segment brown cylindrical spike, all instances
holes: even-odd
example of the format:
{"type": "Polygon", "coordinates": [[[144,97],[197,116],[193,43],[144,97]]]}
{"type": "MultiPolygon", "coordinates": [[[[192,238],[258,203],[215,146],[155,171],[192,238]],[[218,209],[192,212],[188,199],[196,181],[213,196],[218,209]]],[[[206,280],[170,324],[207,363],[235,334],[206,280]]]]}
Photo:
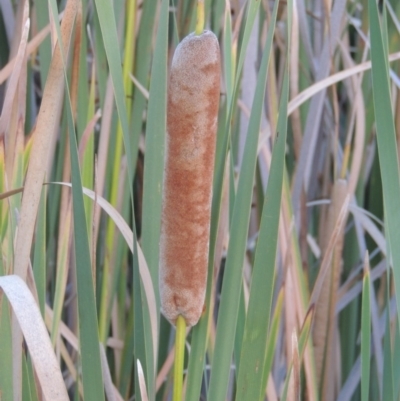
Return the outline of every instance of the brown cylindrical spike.
{"type": "Polygon", "coordinates": [[[203,310],[206,288],[213,174],[220,89],[220,52],[217,38],[211,31],[204,31],[201,35],[189,34],[178,46],[173,57],[168,88],[166,149],[163,191],[162,220],[160,242],[160,291],[162,312],[173,325],[180,314],[184,317],[188,326],[194,326],[199,319],[203,310]]]}

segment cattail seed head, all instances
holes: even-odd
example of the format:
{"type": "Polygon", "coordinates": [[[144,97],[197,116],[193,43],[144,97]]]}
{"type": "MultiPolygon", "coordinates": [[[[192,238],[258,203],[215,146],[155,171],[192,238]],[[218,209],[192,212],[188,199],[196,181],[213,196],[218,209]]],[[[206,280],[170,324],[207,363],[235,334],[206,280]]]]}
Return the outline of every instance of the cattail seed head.
{"type": "Polygon", "coordinates": [[[220,52],[217,38],[211,31],[204,31],[201,35],[189,34],[178,46],[173,57],[168,88],[166,149],[163,191],[162,220],[160,242],[160,291],[162,311],[168,320],[174,325],[179,314],[183,316],[188,326],[195,325],[201,316],[204,304],[207,276],[212,187],[220,88],[220,52]]]}

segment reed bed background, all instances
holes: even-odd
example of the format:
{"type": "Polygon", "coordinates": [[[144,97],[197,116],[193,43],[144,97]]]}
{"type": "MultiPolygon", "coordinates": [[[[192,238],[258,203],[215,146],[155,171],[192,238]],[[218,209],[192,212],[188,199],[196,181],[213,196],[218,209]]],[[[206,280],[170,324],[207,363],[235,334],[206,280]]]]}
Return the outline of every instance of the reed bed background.
{"type": "MultiPolygon", "coordinates": [[[[400,297],[395,296],[400,287],[400,190],[398,154],[400,149],[400,4],[397,0],[271,1],[205,0],[205,26],[217,35],[221,47],[222,76],[214,175],[206,301],[200,322],[187,331],[183,396],[186,401],[309,400],[313,401],[400,400],[400,297]]],[[[197,0],[108,0],[0,1],[0,237],[0,400],[170,400],[172,395],[175,329],[160,313],[158,270],[164,160],[168,71],[173,51],[182,38],[195,29],[197,0]]]]}

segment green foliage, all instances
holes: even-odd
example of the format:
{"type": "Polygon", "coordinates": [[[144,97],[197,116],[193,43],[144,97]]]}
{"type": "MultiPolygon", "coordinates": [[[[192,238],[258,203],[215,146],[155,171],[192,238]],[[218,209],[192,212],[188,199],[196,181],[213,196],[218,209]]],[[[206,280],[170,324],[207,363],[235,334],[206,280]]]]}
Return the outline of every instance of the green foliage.
{"type": "Polygon", "coordinates": [[[339,401],[398,400],[400,395],[400,246],[400,177],[399,173],[400,103],[400,39],[399,2],[370,0],[322,2],[314,1],[239,1],[205,0],[205,27],[217,34],[221,49],[221,90],[216,147],[211,218],[207,287],[203,314],[198,324],[180,335],[179,363],[184,365],[184,385],[173,375],[175,330],[161,317],[158,272],[169,63],[178,41],[196,27],[196,0],[130,0],[114,2],[110,0],[22,1],[5,1],[0,10],[0,286],[0,400],[41,399],[41,390],[53,387],[52,377],[65,383],[59,397],[87,401],[107,399],[169,400],[176,386],[185,401],[212,400],[304,400],[339,401]],[[41,353],[44,349],[56,370],[55,377],[42,370],[41,353]],[[36,322],[23,326],[34,315],[36,322]]]}

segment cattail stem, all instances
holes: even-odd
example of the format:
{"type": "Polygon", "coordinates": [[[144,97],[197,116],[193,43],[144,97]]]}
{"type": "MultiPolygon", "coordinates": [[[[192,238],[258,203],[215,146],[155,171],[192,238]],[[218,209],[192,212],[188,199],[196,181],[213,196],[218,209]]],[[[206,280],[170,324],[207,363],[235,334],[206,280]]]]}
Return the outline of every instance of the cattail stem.
{"type": "Polygon", "coordinates": [[[175,352],[174,373],[174,380],[173,401],[182,401],[183,374],[185,347],[186,326],[186,322],[182,315],[179,315],[176,322],[175,352]]]}
{"type": "Polygon", "coordinates": [[[204,11],[204,0],[198,0],[197,3],[197,16],[195,32],[196,35],[200,35],[203,31],[204,27],[204,18],[205,20],[204,11]]]}

